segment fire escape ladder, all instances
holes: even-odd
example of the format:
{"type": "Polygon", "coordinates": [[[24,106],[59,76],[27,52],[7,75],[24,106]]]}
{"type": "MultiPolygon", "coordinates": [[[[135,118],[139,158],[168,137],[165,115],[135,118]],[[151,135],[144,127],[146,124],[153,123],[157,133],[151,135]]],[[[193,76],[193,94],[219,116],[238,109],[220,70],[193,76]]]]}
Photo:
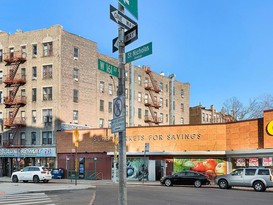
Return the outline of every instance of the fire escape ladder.
{"type": "Polygon", "coordinates": [[[156,115],[154,111],[154,107],[155,109],[159,109],[160,107],[159,103],[157,102],[156,93],[157,95],[160,91],[159,86],[157,86],[157,82],[154,78],[152,74],[151,68],[149,66],[147,69],[145,65],[144,68],[145,71],[149,76],[151,80],[152,86],[148,84],[146,86],[145,84],[145,89],[148,90],[151,98],[151,103],[145,103],[146,106],[148,106],[152,117],[150,119],[148,116],[145,118],[145,122],[151,124],[151,123],[158,124],[160,123],[160,121],[156,115]]]}
{"type": "MultiPolygon", "coordinates": [[[[5,67],[6,66],[10,66],[10,70],[9,68],[8,73],[4,81],[5,84],[8,89],[8,97],[5,97],[4,100],[5,107],[8,108],[13,109],[12,113],[8,112],[6,113],[10,113],[8,118],[4,120],[4,126],[7,128],[12,128],[12,132],[16,134],[17,134],[17,131],[18,127],[16,126],[25,126],[25,122],[23,121],[26,119],[16,119],[16,116],[20,108],[21,107],[25,106],[26,102],[26,98],[22,96],[17,96],[16,98],[16,95],[20,87],[26,83],[25,76],[23,75],[19,76],[17,80],[16,74],[19,68],[20,64],[23,64],[26,60],[26,54],[21,52],[12,52],[14,53],[10,53],[5,56],[4,60],[6,63],[5,67]]],[[[13,137],[17,137],[14,134],[13,137]]]]}

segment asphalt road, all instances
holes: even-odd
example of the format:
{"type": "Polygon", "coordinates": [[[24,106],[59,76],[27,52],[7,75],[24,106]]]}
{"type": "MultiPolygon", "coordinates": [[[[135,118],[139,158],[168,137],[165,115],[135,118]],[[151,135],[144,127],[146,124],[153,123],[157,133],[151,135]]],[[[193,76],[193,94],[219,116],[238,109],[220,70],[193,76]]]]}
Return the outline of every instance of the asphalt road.
{"type": "MultiPolygon", "coordinates": [[[[195,188],[191,186],[176,186],[172,187],[156,186],[128,185],[127,205],[132,205],[232,205],[267,205],[272,204],[273,198],[273,192],[264,192],[262,193],[256,192],[252,189],[243,190],[239,189],[224,190],[217,188],[205,187],[199,188],[195,188]]],[[[64,204],[65,205],[118,205],[118,184],[112,184],[110,185],[99,185],[94,189],[82,190],[78,190],[66,192],[47,193],[54,203],[58,205],[64,204]]]]}

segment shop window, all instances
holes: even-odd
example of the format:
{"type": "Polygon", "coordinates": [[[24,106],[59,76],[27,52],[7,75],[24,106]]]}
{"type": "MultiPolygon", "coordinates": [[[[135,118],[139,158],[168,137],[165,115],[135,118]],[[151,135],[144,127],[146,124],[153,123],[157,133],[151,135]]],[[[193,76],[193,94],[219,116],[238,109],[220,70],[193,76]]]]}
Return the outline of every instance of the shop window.
{"type": "Polygon", "coordinates": [[[42,134],[42,144],[45,145],[49,144],[50,146],[52,143],[52,132],[50,131],[43,131],[42,134]]]}

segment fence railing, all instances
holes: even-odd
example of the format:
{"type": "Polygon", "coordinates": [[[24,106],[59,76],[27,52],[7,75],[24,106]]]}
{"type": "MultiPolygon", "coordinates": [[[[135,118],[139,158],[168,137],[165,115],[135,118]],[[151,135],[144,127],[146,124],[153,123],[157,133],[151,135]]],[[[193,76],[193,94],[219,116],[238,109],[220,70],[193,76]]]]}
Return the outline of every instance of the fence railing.
{"type": "Polygon", "coordinates": [[[67,178],[70,179],[77,179],[75,178],[79,179],[94,180],[102,180],[103,178],[103,174],[102,172],[98,172],[94,170],[87,170],[84,172],[79,173],[74,170],[68,170],[67,173],[67,178]]]}

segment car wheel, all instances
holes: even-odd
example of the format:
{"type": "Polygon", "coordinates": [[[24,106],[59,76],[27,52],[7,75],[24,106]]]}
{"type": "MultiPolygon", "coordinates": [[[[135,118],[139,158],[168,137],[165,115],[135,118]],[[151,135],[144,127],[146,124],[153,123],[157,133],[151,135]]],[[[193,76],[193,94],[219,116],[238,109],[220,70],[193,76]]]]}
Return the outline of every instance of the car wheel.
{"type": "Polygon", "coordinates": [[[38,183],[40,180],[38,176],[36,174],[33,178],[34,183],[38,183]]]}
{"type": "Polygon", "coordinates": [[[18,183],[18,178],[15,174],[12,178],[12,182],[17,183],[18,183]]]}
{"type": "Polygon", "coordinates": [[[23,180],[24,183],[28,183],[28,180],[23,180]]]}
{"type": "Polygon", "coordinates": [[[221,189],[227,189],[229,186],[227,180],[223,179],[219,180],[218,184],[221,189]]]}
{"type": "Polygon", "coordinates": [[[165,186],[170,187],[168,186],[172,186],[172,183],[170,179],[166,179],[165,182],[165,186]]]}
{"type": "Polygon", "coordinates": [[[259,181],[256,181],[253,185],[255,191],[260,192],[262,192],[266,190],[266,188],[263,182],[259,181]]]}
{"type": "Polygon", "coordinates": [[[196,180],[194,183],[194,185],[196,188],[200,188],[202,185],[201,181],[200,180],[196,180]]]}

